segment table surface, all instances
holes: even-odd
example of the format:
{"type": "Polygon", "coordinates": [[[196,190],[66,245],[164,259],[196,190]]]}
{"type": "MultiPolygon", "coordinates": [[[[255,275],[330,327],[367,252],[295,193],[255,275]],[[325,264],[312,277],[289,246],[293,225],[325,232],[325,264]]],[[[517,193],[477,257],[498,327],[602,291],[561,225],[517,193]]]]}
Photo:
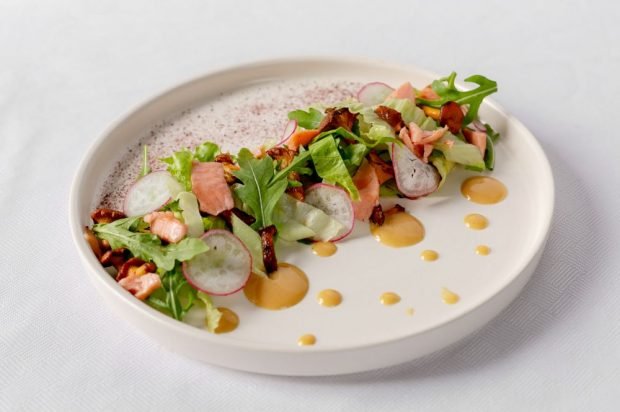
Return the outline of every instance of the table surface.
{"type": "Polygon", "coordinates": [[[332,1],[328,4],[274,0],[262,7],[256,2],[187,1],[155,5],[145,0],[126,2],[2,0],[0,4],[0,174],[0,410],[448,410],[616,410],[620,377],[620,235],[620,152],[617,131],[620,64],[620,8],[617,2],[407,2],[332,1]],[[312,55],[342,55],[369,57],[425,67],[437,72],[482,73],[497,80],[501,89],[495,98],[535,133],[549,157],[555,177],[557,202],[549,241],[540,265],[524,292],[497,319],[469,338],[427,358],[388,369],[342,377],[302,378],[260,376],[212,367],[169,352],[109,311],[87,278],[69,237],[67,210],[70,183],[81,156],[105,126],[136,103],[184,79],[218,68],[266,58],[312,55]]]}

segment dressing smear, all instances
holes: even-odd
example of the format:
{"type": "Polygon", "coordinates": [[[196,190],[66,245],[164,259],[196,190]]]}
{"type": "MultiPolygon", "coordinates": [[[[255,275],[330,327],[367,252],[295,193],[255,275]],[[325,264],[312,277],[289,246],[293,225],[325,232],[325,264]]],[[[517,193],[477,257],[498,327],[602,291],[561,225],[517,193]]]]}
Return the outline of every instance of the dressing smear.
{"type": "Polygon", "coordinates": [[[233,331],[238,327],[239,323],[239,318],[237,314],[229,308],[223,307],[218,307],[219,312],[220,310],[221,316],[220,321],[217,328],[213,331],[217,334],[227,333],[233,331]]]}
{"type": "Polygon", "coordinates": [[[316,337],[312,334],[304,334],[299,338],[297,342],[299,346],[311,346],[315,344],[316,342],[316,337]]]}
{"type": "Polygon", "coordinates": [[[390,306],[398,303],[401,299],[399,295],[393,292],[384,292],[380,297],[380,303],[386,306],[390,306]]]}
{"type": "Polygon", "coordinates": [[[500,202],[506,198],[507,194],[507,187],[501,182],[494,178],[486,176],[477,176],[466,179],[461,186],[461,192],[464,197],[472,202],[480,204],[495,204],[500,202]]]}
{"type": "Polygon", "coordinates": [[[316,242],[312,244],[312,250],[315,255],[322,257],[327,257],[331,256],[335,254],[337,250],[337,246],[332,242],[324,242],[316,242]]]}
{"type": "Polygon", "coordinates": [[[244,294],[249,301],[262,308],[273,310],[281,310],[295,305],[301,301],[307,293],[309,286],[309,282],[305,273],[297,267],[291,264],[285,263],[279,263],[277,271],[271,273],[270,277],[262,276],[252,273],[244,289],[244,294]]]}
{"type": "Polygon", "coordinates": [[[397,213],[386,215],[384,224],[380,226],[373,224],[370,225],[371,232],[375,239],[384,245],[397,248],[409,246],[416,244],[424,239],[425,232],[424,227],[418,219],[406,212],[397,212],[397,213]]]}
{"type": "Polygon", "coordinates": [[[446,288],[442,288],[441,293],[441,297],[443,302],[450,305],[455,304],[460,300],[460,296],[446,288]]]}
{"type": "Polygon", "coordinates": [[[470,229],[475,230],[482,230],[488,227],[488,219],[484,216],[480,214],[474,214],[469,214],[465,216],[464,221],[465,225],[470,229]]]}
{"type": "Polygon", "coordinates": [[[325,289],[320,292],[317,296],[317,300],[320,305],[326,307],[334,307],[340,305],[342,301],[342,295],[337,291],[333,289],[325,289]]]}

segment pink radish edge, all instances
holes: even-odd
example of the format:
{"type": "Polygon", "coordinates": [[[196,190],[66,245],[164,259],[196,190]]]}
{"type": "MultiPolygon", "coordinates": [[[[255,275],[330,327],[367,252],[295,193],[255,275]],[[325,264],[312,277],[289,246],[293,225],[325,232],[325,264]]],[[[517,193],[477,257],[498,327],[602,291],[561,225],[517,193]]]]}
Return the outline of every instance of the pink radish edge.
{"type": "MultiPolygon", "coordinates": [[[[391,158],[395,176],[394,180],[395,180],[397,187],[401,194],[403,194],[406,198],[414,200],[423,197],[427,196],[433,193],[436,189],[427,193],[423,193],[417,196],[407,195],[401,186],[397,177],[399,174],[399,168],[398,163],[395,158],[396,154],[395,147],[396,143],[392,143],[391,158]]],[[[403,150],[411,150],[404,146],[403,150]]],[[[414,157],[418,157],[414,154],[413,155],[414,157]]]]}
{"type": "Polygon", "coordinates": [[[380,82],[371,82],[361,87],[356,96],[359,101],[365,104],[370,105],[375,105],[380,103],[384,101],[395,89],[384,83],[380,82]]]}
{"type": "MultiPolygon", "coordinates": [[[[128,209],[127,203],[130,195],[136,186],[139,181],[148,176],[155,174],[168,174],[170,173],[162,169],[157,171],[153,171],[144,176],[141,177],[132,184],[129,188],[123,200],[123,211],[127,216],[131,216],[127,209],[128,209]]],[[[146,213],[153,212],[159,210],[166,205],[171,202],[173,198],[171,196],[163,203],[154,209],[153,209],[146,213]]]]}
{"type": "Polygon", "coordinates": [[[322,187],[337,190],[343,193],[348,202],[351,213],[351,220],[346,231],[341,235],[340,235],[328,241],[335,242],[340,241],[349,235],[353,231],[355,224],[355,219],[353,209],[352,201],[348,193],[343,189],[334,185],[329,184],[325,183],[316,183],[308,188],[305,193],[307,193],[313,190],[319,189],[322,187]]]}
{"type": "Polygon", "coordinates": [[[201,240],[209,236],[217,234],[225,234],[228,236],[232,236],[241,246],[245,250],[249,257],[249,266],[248,273],[245,280],[240,287],[232,291],[224,293],[215,293],[207,290],[197,285],[186,273],[187,269],[187,261],[182,262],[182,269],[184,277],[190,285],[196,289],[205,293],[212,296],[227,296],[233,294],[242,290],[249,280],[252,271],[253,263],[252,255],[245,245],[237,236],[230,232],[226,230],[222,229],[212,229],[204,233],[204,235],[200,237],[201,240]]]}
{"type": "Polygon", "coordinates": [[[297,129],[298,123],[296,120],[289,120],[285,126],[284,130],[283,131],[281,139],[276,145],[276,147],[284,144],[287,142],[297,129]]]}

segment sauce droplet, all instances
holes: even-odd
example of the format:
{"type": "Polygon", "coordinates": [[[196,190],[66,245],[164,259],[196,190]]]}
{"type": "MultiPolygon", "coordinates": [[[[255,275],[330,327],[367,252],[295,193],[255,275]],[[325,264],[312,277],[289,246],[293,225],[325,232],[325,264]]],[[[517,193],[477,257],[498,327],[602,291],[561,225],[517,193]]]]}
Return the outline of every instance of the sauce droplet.
{"type": "Polygon", "coordinates": [[[420,257],[423,261],[433,261],[437,260],[439,256],[437,252],[433,250],[425,250],[421,252],[420,257]]]}
{"type": "Polygon", "coordinates": [[[337,252],[337,246],[332,242],[325,242],[319,241],[321,242],[316,242],[312,244],[312,250],[315,255],[322,257],[327,257],[331,256],[337,252]]]}
{"type": "Polygon", "coordinates": [[[299,338],[297,342],[299,346],[310,346],[315,344],[316,342],[316,338],[314,335],[310,334],[304,334],[299,338]]]}
{"type": "Polygon", "coordinates": [[[421,222],[413,216],[406,212],[400,212],[388,215],[385,218],[384,224],[380,226],[373,224],[370,225],[371,234],[381,243],[388,246],[398,248],[413,245],[420,242],[424,238],[425,232],[424,228],[421,222]]]}
{"type": "Polygon", "coordinates": [[[478,245],[475,250],[476,255],[480,255],[484,256],[489,255],[491,250],[488,246],[484,245],[478,245]]]}
{"type": "Polygon", "coordinates": [[[270,277],[257,275],[252,273],[244,289],[244,293],[247,299],[256,305],[265,309],[278,310],[293,306],[301,301],[305,296],[308,290],[309,284],[308,279],[305,273],[295,266],[287,263],[279,263],[278,268],[275,272],[271,273],[270,277]]]}
{"type": "Polygon", "coordinates": [[[470,229],[475,230],[481,230],[485,229],[488,225],[488,220],[485,216],[478,214],[469,214],[465,216],[464,221],[465,225],[470,229]]]}
{"type": "Polygon", "coordinates": [[[237,314],[233,311],[225,307],[218,307],[217,309],[221,312],[221,317],[218,326],[214,331],[217,334],[227,333],[232,331],[236,329],[239,323],[239,318],[237,314]]]}
{"type": "Polygon", "coordinates": [[[380,297],[380,301],[383,305],[387,306],[396,304],[396,303],[400,302],[401,299],[399,295],[395,293],[391,292],[384,292],[380,297]]]}
{"type": "Polygon", "coordinates": [[[491,177],[483,176],[477,176],[466,179],[461,186],[461,194],[467,199],[472,202],[480,204],[496,204],[503,200],[507,195],[507,190],[504,184],[498,180],[491,177]]]}
{"type": "Polygon", "coordinates": [[[451,291],[446,288],[442,288],[441,292],[441,296],[444,303],[452,305],[452,304],[456,304],[460,299],[459,295],[451,291]]]}
{"type": "Polygon", "coordinates": [[[411,316],[413,316],[415,312],[413,308],[411,307],[410,307],[405,310],[406,315],[411,316]]]}
{"type": "Polygon", "coordinates": [[[320,292],[317,296],[317,300],[320,305],[327,307],[334,307],[339,305],[342,301],[342,295],[337,291],[333,289],[325,289],[320,292]]]}

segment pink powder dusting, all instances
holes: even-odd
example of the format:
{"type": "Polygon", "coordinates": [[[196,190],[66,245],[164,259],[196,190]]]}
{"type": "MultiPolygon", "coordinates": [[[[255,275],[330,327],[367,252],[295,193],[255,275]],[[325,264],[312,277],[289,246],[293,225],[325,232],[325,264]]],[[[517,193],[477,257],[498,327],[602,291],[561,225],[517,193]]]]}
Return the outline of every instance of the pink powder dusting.
{"type": "Polygon", "coordinates": [[[316,103],[328,105],[352,97],[362,84],[345,81],[295,81],[291,80],[258,85],[223,95],[201,106],[185,110],[155,125],[140,138],[138,143],[131,147],[115,166],[103,185],[98,206],[122,210],[123,200],[128,189],[137,178],[141,168],[142,145],[148,145],[151,170],[162,170],[166,167],[159,159],[185,147],[192,148],[206,140],[218,143],[224,151],[237,152],[240,147],[256,148],[267,140],[278,141],[287,122],[287,113],[292,110],[304,108],[316,103]]]}

